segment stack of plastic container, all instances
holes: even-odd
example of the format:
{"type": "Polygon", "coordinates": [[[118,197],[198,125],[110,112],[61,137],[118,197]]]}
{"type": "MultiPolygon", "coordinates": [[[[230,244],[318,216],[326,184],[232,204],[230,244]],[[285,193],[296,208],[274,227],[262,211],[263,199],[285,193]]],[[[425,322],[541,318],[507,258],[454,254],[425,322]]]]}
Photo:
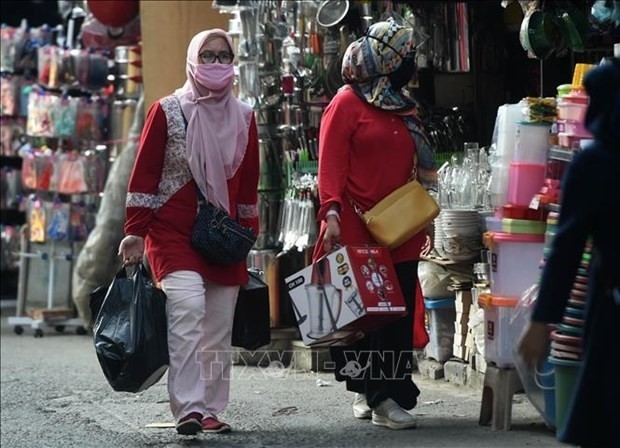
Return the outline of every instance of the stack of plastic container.
{"type": "Polygon", "coordinates": [[[530,204],[543,185],[545,178],[548,147],[551,124],[543,121],[526,121],[524,115],[525,101],[515,105],[505,105],[498,112],[497,148],[493,164],[492,196],[496,212],[496,217],[486,219],[487,231],[484,236],[484,242],[489,251],[490,269],[490,294],[481,294],[477,303],[485,309],[485,359],[499,367],[510,367],[514,365],[512,348],[520,333],[510,328],[510,321],[519,298],[531,286],[536,283],[539,273],[539,265],[544,245],[545,221],[546,211],[542,209],[531,209],[530,204]]]}
{"type": "Polygon", "coordinates": [[[571,83],[569,92],[569,86],[563,85],[558,88],[558,100],[557,109],[558,117],[557,121],[558,141],[560,147],[571,150],[579,150],[581,140],[593,138],[591,134],[584,126],[585,116],[589,99],[583,87],[583,79],[588,70],[595,66],[587,64],[577,64],[575,68],[572,85],[571,83]]]}
{"type": "MultiPolygon", "coordinates": [[[[545,186],[554,185],[555,191],[543,188],[539,195],[541,204],[548,204],[553,211],[548,214],[544,254],[541,264],[541,270],[550,252],[558,223],[560,211],[558,204],[561,194],[559,185],[566,166],[576,152],[592,137],[583,124],[589,99],[582,85],[584,74],[594,66],[583,64],[576,64],[572,84],[558,86],[557,113],[557,140],[559,145],[552,147],[549,153],[547,176],[545,186]]],[[[562,320],[551,333],[550,355],[547,362],[554,367],[553,390],[556,428],[560,432],[564,423],[565,415],[581,363],[582,341],[591,247],[591,241],[585,247],[580,266],[578,270],[562,320]]],[[[545,400],[549,399],[546,393],[545,400]]]]}
{"type": "MultiPolygon", "coordinates": [[[[561,428],[564,422],[564,417],[582,360],[582,343],[589,268],[591,253],[591,242],[588,242],[585,247],[580,266],[571,290],[568,305],[565,309],[562,320],[551,333],[550,355],[547,363],[553,366],[554,378],[552,386],[553,394],[545,394],[545,400],[554,399],[553,407],[548,402],[546,407],[555,409],[555,416],[556,428],[561,428]]],[[[559,208],[550,213],[547,220],[547,229],[545,240],[544,258],[541,263],[541,270],[551,250],[551,245],[554,239],[559,217],[559,208]]]]}
{"type": "Polygon", "coordinates": [[[492,205],[497,208],[502,206],[508,202],[508,188],[510,164],[512,162],[516,147],[517,137],[517,124],[525,119],[523,112],[525,104],[522,102],[517,104],[506,104],[499,107],[497,115],[495,134],[494,138],[495,144],[495,150],[491,161],[492,179],[490,187],[491,201],[492,205]]]}

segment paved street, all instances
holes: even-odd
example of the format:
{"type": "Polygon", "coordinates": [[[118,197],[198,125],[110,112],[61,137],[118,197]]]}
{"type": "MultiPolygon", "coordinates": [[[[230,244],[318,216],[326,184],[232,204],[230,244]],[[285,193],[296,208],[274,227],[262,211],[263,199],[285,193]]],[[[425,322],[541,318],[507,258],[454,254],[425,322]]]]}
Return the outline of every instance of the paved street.
{"type": "Polygon", "coordinates": [[[513,431],[504,432],[477,425],[481,391],[466,387],[458,387],[442,380],[434,381],[415,376],[422,393],[419,404],[412,412],[419,420],[419,429],[396,431],[375,427],[368,421],[358,421],[351,416],[351,396],[331,375],[252,367],[235,367],[230,406],[220,417],[232,425],[234,430],[231,434],[179,437],[173,429],[155,429],[146,427],[150,423],[171,421],[164,380],[142,394],[117,393],[110,388],[99,368],[90,336],[79,336],[72,333],[58,334],[46,329],[45,338],[35,339],[30,328],[21,336],[16,336],[6,322],[7,311],[3,310],[1,333],[1,447],[197,447],[400,447],[545,447],[560,446],[524,397],[519,395],[513,409],[513,431]],[[317,380],[330,383],[319,388],[317,380]]]}

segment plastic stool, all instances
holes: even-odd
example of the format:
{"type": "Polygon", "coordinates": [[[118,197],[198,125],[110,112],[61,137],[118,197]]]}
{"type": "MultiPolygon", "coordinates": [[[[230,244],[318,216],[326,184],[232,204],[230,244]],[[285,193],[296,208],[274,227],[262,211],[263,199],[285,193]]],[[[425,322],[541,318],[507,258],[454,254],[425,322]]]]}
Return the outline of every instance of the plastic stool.
{"type": "Polygon", "coordinates": [[[485,374],[479,421],[479,425],[487,425],[491,422],[493,430],[509,430],[511,427],[511,418],[513,398],[514,394],[523,390],[521,382],[516,369],[512,368],[500,368],[492,364],[488,364],[485,374]]]}

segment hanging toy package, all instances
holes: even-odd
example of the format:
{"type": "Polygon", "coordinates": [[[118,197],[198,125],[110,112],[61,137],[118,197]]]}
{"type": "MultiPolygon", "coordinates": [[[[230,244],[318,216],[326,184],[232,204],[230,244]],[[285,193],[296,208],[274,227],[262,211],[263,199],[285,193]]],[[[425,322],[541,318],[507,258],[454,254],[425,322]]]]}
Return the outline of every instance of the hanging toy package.
{"type": "Polygon", "coordinates": [[[38,52],[38,69],[39,83],[44,86],[50,88],[57,88],[60,86],[60,82],[62,54],[60,48],[51,45],[47,46],[39,47],[38,52]]]}
{"type": "Polygon", "coordinates": [[[77,110],[78,98],[62,98],[53,110],[53,119],[55,126],[55,134],[60,137],[72,137],[76,131],[77,110]]]}
{"type": "Polygon", "coordinates": [[[95,103],[89,99],[82,98],[80,100],[77,115],[76,131],[78,140],[91,141],[96,140],[97,130],[97,122],[95,108],[95,103]]]}
{"type": "Polygon", "coordinates": [[[88,188],[86,184],[84,170],[84,164],[82,158],[75,152],[67,156],[61,166],[60,181],[58,187],[58,192],[65,194],[78,194],[87,192],[88,188]]]}
{"type": "Polygon", "coordinates": [[[37,189],[37,175],[35,163],[35,159],[34,154],[28,152],[23,159],[22,166],[22,184],[25,189],[37,189]]]}
{"type": "Polygon", "coordinates": [[[5,116],[15,116],[18,114],[19,84],[19,77],[8,75],[2,75],[0,82],[1,103],[0,115],[5,116]]]}
{"type": "Polygon", "coordinates": [[[85,241],[88,235],[88,230],[86,222],[86,206],[82,203],[77,204],[72,204],[71,208],[70,225],[70,229],[71,235],[70,237],[72,241],[85,241]]]}
{"type": "Polygon", "coordinates": [[[53,95],[49,95],[44,92],[32,89],[30,93],[28,107],[27,132],[30,136],[45,137],[53,137],[55,132],[53,118],[52,114],[55,100],[53,95]]]}
{"type": "Polygon", "coordinates": [[[38,199],[34,201],[31,207],[29,224],[30,230],[30,241],[34,243],[44,243],[46,235],[46,221],[45,212],[40,201],[38,199]]]}
{"type": "Polygon", "coordinates": [[[45,191],[53,191],[51,184],[54,168],[51,149],[44,147],[37,153],[35,159],[35,163],[37,170],[37,178],[38,182],[37,189],[45,191]]]}
{"type": "Polygon", "coordinates": [[[69,231],[69,204],[64,204],[58,201],[55,201],[52,210],[52,215],[50,224],[48,228],[48,238],[55,241],[61,241],[66,239],[69,231]]]}

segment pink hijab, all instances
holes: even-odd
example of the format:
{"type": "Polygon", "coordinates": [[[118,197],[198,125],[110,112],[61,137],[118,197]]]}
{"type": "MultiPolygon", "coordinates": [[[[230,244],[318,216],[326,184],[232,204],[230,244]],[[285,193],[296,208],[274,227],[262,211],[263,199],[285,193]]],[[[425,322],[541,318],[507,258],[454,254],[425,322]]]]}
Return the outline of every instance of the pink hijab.
{"type": "Polygon", "coordinates": [[[247,147],[249,130],[252,116],[252,108],[235,97],[231,88],[223,91],[209,91],[195,80],[195,68],[199,62],[199,52],[205,42],[217,37],[226,39],[232,52],[232,41],[226,32],[218,28],[198,33],[190,42],[187,53],[186,70],[187,80],[183,87],[175,91],[175,95],[179,98],[182,110],[187,121],[186,144],[187,159],[193,176],[202,194],[213,204],[229,212],[230,210],[227,180],[233,177],[241,164],[247,147]]]}

